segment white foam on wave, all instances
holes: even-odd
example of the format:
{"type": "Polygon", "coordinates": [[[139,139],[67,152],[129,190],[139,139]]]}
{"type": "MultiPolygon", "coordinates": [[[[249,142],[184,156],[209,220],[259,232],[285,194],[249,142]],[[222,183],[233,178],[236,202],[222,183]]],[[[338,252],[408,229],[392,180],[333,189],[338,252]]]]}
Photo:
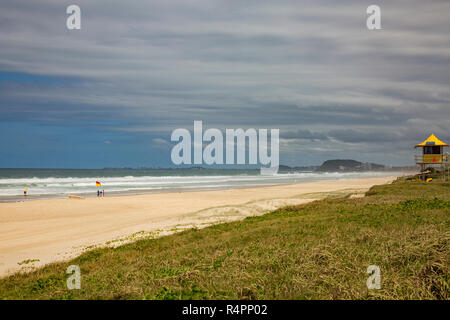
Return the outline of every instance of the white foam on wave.
{"type": "Polygon", "coordinates": [[[211,175],[171,176],[144,176],[102,177],[95,178],[89,177],[50,177],[40,178],[36,177],[28,178],[12,178],[0,179],[0,196],[13,196],[22,195],[25,187],[29,189],[29,194],[38,195],[49,195],[68,194],[72,193],[79,194],[95,194],[97,189],[103,189],[107,192],[153,191],[158,190],[183,189],[192,189],[225,188],[255,186],[271,185],[300,182],[303,181],[314,181],[332,179],[344,179],[360,177],[368,177],[392,173],[369,172],[361,173],[331,173],[299,172],[297,173],[279,173],[272,176],[250,175],[245,174],[233,175],[211,175]],[[102,186],[98,188],[95,183],[97,181],[102,181],[102,186]]]}

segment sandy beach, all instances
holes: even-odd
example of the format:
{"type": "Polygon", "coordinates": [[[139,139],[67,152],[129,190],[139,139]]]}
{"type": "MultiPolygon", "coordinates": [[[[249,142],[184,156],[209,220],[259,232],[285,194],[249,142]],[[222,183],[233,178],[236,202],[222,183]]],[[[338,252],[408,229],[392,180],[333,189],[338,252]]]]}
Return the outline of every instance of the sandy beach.
{"type": "Polygon", "coordinates": [[[248,216],[260,215],[283,206],[301,204],[335,194],[362,194],[373,185],[388,183],[396,178],[392,176],[386,177],[310,182],[296,184],[251,188],[212,191],[180,192],[99,198],[41,200],[0,204],[0,276],[4,276],[21,270],[25,271],[52,262],[69,259],[95,246],[116,245],[147,236],[161,236],[192,227],[203,227],[216,223],[242,219],[248,216]]]}

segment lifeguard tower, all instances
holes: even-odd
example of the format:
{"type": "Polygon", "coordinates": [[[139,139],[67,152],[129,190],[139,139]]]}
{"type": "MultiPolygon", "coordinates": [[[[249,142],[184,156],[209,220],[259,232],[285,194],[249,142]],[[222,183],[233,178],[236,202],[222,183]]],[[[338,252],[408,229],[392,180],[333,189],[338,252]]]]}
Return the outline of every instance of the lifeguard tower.
{"type": "Polygon", "coordinates": [[[432,133],[426,140],[419,144],[414,147],[417,148],[422,148],[422,154],[415,155],[415,160],[416,164],[420,165],[421,171],[424,171],[425,167],[431,167],[440,166],[445,177],[446,170],[449,163],[450,165],[448,153],[444,153],[444,147],[450,147],[448,144],[440,140],[432,133]]]}

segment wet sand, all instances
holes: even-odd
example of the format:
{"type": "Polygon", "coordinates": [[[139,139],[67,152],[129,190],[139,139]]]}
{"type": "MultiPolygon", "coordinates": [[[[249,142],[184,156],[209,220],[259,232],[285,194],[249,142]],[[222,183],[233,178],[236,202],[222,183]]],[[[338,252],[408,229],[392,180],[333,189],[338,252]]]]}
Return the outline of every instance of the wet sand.
{"type": "Polygon", "coordinates": [[[155,194],[119,196],[99,198],[38,200],[12,203],[0,203],[0,277],[22,270],[26,271],[52,262],[67,260],[94,246],[117,245],[146,236],[160,236],[192,227],[202,227],[217,223],[242,219],[248,216],[259,215],[283,206],[299,204],[319,199],[336,192],[361,194],[374,185],[388,183],[397,177],[383,177],[312,182],[264,187],[208,191],[160,193],[155,194]]]}

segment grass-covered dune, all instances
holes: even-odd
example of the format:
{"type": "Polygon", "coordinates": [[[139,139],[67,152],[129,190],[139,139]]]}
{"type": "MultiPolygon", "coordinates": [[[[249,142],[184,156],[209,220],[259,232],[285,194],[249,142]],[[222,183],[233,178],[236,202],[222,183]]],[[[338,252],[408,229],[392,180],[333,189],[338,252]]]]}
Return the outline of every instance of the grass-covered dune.
{"type": "Polygon", "coordinates": [[[31,273],[13,275],[0,280],[0,298],[7,299],[374,299],[450,299],[449,265],[450,253],[450,184],[441,182],[406,182],[402,180],[389,185],[373,187],[364,198],[322,200],[301,206],[287,207],[265,215],[236,222],[217,225],[199,230],[191,230],[156,239],[143,240],[118,247],[92,250],[69,262],[53,264],[31,273]],[[66,268],[74,264],[81,266],[81,290],[68,290],[66,286],[66,268]],[[369,265],[378,265],[381,270],[381,290],[368,290],[366,269],[369,265]]]}

